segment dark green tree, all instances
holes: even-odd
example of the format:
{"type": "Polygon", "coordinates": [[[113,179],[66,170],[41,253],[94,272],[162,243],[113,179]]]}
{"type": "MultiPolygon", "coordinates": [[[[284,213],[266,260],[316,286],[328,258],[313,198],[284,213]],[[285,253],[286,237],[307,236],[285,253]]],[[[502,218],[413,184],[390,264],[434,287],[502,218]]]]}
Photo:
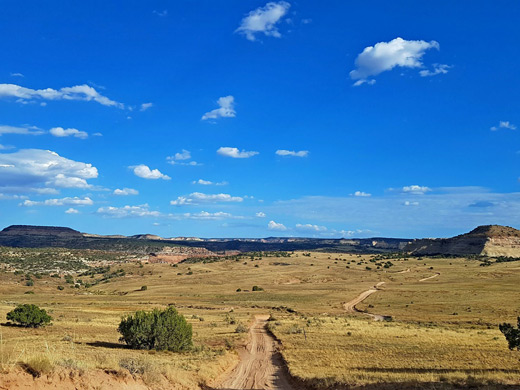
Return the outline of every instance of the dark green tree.
{"type": "Polygon", "coordinates": [[[499,325],[499,329],[504,335],[508,343],[509,350],[515,349],[520,350],[520,316],[517,319],[517,326],[516,328],[512,325],[508,323],[503,323],[499,325]]]}
{"type": "Polygon", "coordinates": [[[47,325],[52,321],[52,317],[48,315],[46,311],[33,304],[25,304],[17,306],[14,310],[8,312],[6,317],[8,321],[12,321],[22,326],[27,327],[31,327],[35,328],[47,325]]]}
{"type": "Polygon", "coordinates": [[[178,313],[174,307],[171,306],[164,310],[155,309],[151,312],[139,311],[122,319],[118,329],[122,336],[120,340],[135,349],[144,349],[167,350],[177,352],[188,350],[192,347],[192,327],[187,322],[184,316],[178,313]]]}

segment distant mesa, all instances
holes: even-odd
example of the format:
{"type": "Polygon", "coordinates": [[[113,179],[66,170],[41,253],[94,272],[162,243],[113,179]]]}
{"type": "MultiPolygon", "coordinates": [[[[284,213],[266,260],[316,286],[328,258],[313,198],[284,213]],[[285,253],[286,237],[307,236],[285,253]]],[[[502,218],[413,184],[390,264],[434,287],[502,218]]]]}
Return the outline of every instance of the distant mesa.
{"type": "Polygon", "coordinates": [[[65,227],[43,226],[19,225],[12,225],[2,230],[0,234],[6,236],[52,236],[64,238],[81,238],[83,237],[82,233],[70,228],[65,227]]]}
{"type": "Polygon", "coordinates": [[[415,240],[405,247],[404,250],[414,255],[451,255],[455,256],[472,255],[479,255],[493,257],[505,256],[510,257],[520,257],[520,231],[511,227],[496,225],[484,225],[476,228],[468,233],[445,239],[423,239],[415,240]]]}

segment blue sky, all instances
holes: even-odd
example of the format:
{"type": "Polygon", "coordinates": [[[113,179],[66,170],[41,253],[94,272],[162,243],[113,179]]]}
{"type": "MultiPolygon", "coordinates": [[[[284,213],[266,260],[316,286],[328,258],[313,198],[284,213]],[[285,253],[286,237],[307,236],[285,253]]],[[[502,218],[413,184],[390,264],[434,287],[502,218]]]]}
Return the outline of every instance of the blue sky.
{"type": "Polygon", "coordinates": [[[154,233],[164,236],[241,237],[290,236],[331,237],[425,237],[457,235],[481,224],[499,223],[520,228],[519,135],[520,48],[517,21],[520,5],[517,1],[436,2],[429,4],[415,1],[317,2],[275,1],[185,1],[111,1],[72,2],[3,1],[0,21],[0,133],[0,217],[2,227],[12,224],[63,225],[89,233],[120,234],[154,233]]]}

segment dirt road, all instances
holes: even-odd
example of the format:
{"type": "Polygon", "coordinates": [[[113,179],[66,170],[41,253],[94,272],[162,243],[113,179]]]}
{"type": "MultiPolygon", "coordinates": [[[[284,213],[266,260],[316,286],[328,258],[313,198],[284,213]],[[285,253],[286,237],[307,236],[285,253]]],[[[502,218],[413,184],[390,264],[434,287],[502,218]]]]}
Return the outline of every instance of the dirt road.
{"type": "Polygon", "coordinates": [[[435,275],[421,279],[418,281],[421,282],[435,278],[439,276],[440,274],[441,273],[436,273],[435,275]]]}
{"type": "Polygon", "coordinates": [[[356,312],[361,313],[367,315],[371,317],[377,321],[383,321],[386,317],[383,315],[373,314],[362,311],[356,308],[356,306],[367,298],[374,293],[378,291],[380,286],[386,282],[379,282],[372,288],[363,292],[352,300],[344,304],[344,309],[348,312],[356,312]]]}
{"type": "Polygon", "coordinates": [[[256,316],[255,321],[249,332],[249,340],[246,348],[239,352],[240,357],[240,361],[230,374],[216,387],[219,389],[236,389],[245,390],[250,389],[281,390],[294,390],[290,384],[283,361],[276,350],[276,342],[272,336],[267,332],[266,327],[269,316],[256,316]]]}

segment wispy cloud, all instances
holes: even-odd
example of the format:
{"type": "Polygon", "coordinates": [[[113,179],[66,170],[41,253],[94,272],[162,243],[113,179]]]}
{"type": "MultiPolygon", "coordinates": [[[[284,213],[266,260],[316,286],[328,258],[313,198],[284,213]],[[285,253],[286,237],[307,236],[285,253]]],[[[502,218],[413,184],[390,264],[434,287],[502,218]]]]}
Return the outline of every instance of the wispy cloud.
{"type": "Polygon", "coordinates": [[[67,137],[72,136],[77,138],[84,139],[88,138],[88,133],[78,130],[74,128],[69,128],[65,129],[61,127],[54,127],[49,130],[50,134],[56,137],[67,137]]]}
{"type": "Polygon", "coordinates": [[[139,193],[139,191],[131,188],[124,188],[122,189],[116,189],[113,191],[113,195],[121,196],[138,195],[139,193]]]}
{"type": "Polygon", "coordinates": [[[191,182],[193,183],[192,184],[206,185],[208,186],[212,185],[221,186],[226,185],[229,183],[225,181],[219,182],[214,182],[206,180],[200,179],[196,181],[191,182]]]}
{"type": "Polygon", "coordinates": [[[142,104],[141,105],[139,110],[142,111],[140,112],[145,111],[151,108],[152,106],[153,108],[153,103],[144,103],[142,104]]]}
{"type": "Polygon", "coordinates": [[[211,110],[212,111],[207,112],[203,115],[201,119],[204,120],[223,118],[230,118],[236,116],[236,112],[234,108],[234,97],[230,95],[224,97],[220,97],[217,101],[219,108],[211,110]]]}
{"type": "Polygon", "coordinates": [[[206,194],[198,192],[194,192],[186,196],[180,196],[175,200],[170,201],[170,204],[179,206],[182,205],[196,205],[208,203],[231,202],[241,202],[245,199],[243,197],[235,196],[230,196],[232,195],[222,193],[218,194],[206,194]]]}
{"type": "Polygon", "coordinates": [[[14,84],[0,84],[0,98],[7,98],[9,97],[16,98],[21,102],[27,102],[33,100],[47,100],[51,101],[60,100],[71,100],[94,101],[103,105],[124,109],[124,104],[112,100],[102,95],[94,88],[86,84],[78,85],[71,87],[65,87],[58,90],[50,88],[42,89],[33,89],[24,87],[14,84]]]}
{"type": "Polygon", "coordinates": [[[169,164],[174,165],[183,165],[194,166],[203,165],[195,161],[187,161],[192,158],[191,153],[190,151],[184,149],[180,152],[176,152],[174,156],[169,156],[166,158],[169,164]]]}
{"type": "Polygon", "coordinates": [[[372,194],[361,191],[356,191],[353,195],[357,197],[370,197],[371,195],[372,194]]]}
{"type": "Polygon", "coordinates": [[[28,199],[19,205],[28,207],[35,206],[64,206],[68,205],[83,206],[88,206],[94,203],[91,198],[87,197],[82,198],[76,197],[67,197],[59,199],[49,199],[42,201],[32,201],[28,199]]]}
{"type": "Polygon", "coordinates": [[[412,185],[408,186],[406,186],[402,187],[402,192],[407,193],[418,195],[421,195],[426,193],[432,191],[432,189],[426,186],[412,185]]]}
{"type": "Polygon", "coordinates": [[[284,156],[301,157],[307,157],[309,153],[307,150],[298,151],[282,150],[284,149],[280,150],[277,150],[275,153],[280,156],[284,156]]]}
{"type": "Polygon", "coordinates": [[[240,26],[234,31],[244,35],[249,41],[256,41],[256,34],[262,33],[266,36],[280,38],[281,34],[278,30],[277,25],[287,13],[290,7],[289,3],[285,1],[281,1],[277,2],[269,2],[264,7],[260,7],[252,11],[242,19],[240,26]]]}
{"type": "Polygon", "coordinates": [[[163,215],[158,211],[150,210],[148,203],[142,205],[132,206],[128,205],[121,207],[112,207],[114,206],[100,207],[96,212],[96,213],[106,217],[115,218],[138,217],[160,217],[163,215]]]}
{"type": "Polygon", "coordinates": [[[226,157],[237,158],[249,158],[251,157],[259,154],[259,152],[253,151],[248,151],[242,150],[241,152],[238,148],[232,147],[220,147],[217,151],[218,154],[226,157]]]}
{"type": "MultiPolygon", "coordinates": [[[[399,37],[387,42],[381,42],[377,43],[373,46],[366,47],[357,57],[355,63],[357,68],[350,72],[351,79],[355,81],[354,86],[358,86],[365,83],[372,84],[376,81],[370,78],[383,72],[391,70],[396,67],[411,68],[423,68],[422,58],[427,50],[432,49],[440,50],[439,42],[433,41],[428,42],[421,40],[406,40],[399,37]]],[[[447,68],[442,68],[443,64],[439,69],[439,73],[447,72],[447,68]]]]}
{"type": "Polygon", "coordinates": [[[433,69],[431,70],[422,70],[419,72],[420,76],[424,77],[428,77],[435,76],[441,74],[447,74],[449,69],[452,67],[446,64],[433,64],[433,69]]]}
{"type": "Polygon", "coordinates": [[[8,134],[31,135],[40,135],[45,133],[45,131],[34,126],[16,126],[0,125],[0,136],[3,134],[8,134]]]}
{"type": "Polygon", "coordinates": [[[500,121],[498,125],[496,126],[492,126],[489,130],[496,131],[500,129],[504,129],[515,130],[517,129],[517,126],[513,124],[508,121],[500,121]]]}

